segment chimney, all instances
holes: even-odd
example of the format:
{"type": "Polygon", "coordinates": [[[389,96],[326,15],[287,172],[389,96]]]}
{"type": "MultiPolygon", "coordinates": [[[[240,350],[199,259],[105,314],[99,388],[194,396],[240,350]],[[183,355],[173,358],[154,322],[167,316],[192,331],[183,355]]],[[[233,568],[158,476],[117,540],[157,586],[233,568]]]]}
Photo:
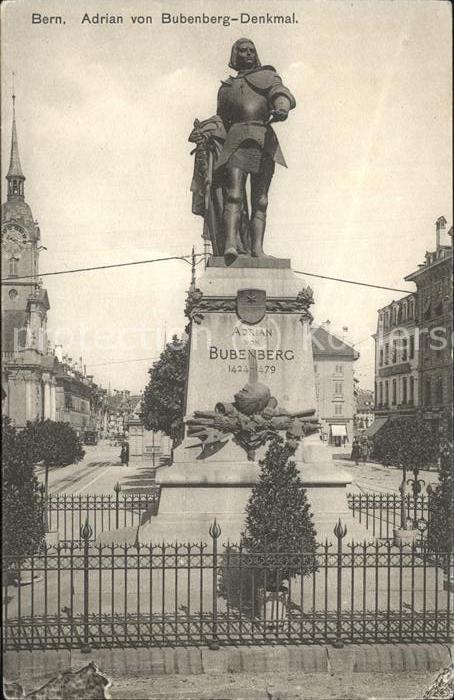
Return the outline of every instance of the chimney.
{"type": "Polygon", "coordinates": [[[437,219],[436,224],[436,249],[439,250],[441,246],[449,245],[449,243],[446,239],[446,227],[447,221],[443,215],[437,219]]]}
{"type": "Polygon", "coordinates": [[[347,326],[343,326],[342,329],[342,340],[345,342],[347,340],[349,328],[347,326]]]}

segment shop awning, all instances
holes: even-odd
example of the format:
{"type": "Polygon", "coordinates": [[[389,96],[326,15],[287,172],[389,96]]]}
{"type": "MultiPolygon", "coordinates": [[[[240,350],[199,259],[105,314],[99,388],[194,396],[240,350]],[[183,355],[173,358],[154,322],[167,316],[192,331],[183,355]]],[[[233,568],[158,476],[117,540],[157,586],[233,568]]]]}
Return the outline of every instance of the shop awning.
{"type": "Polygon", "coordinates": [[[347,437],[346,425],[331,425],[331,435],[334,437],[347,437]]]}
{"type": "Polygon", "coordinates": [[[362,434],[368,437],[373,437],[378,431],[382,429],[389,420],[389,415],[384,417],[377,417],[374,421],[362,434]]]}

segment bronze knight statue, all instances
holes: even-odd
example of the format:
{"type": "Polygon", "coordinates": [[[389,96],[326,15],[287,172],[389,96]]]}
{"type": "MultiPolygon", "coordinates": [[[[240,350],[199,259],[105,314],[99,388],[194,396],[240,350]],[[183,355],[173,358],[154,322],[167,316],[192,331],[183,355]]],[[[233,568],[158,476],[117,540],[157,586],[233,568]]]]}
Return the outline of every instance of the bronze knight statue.
{"type": "Polygon", "coordinates": [[[287,119],[289,111],[295,107],[295,99],[272,66],[261,66],[253,41],[242,38],[233,44],[229,66],[238,72],[221,83],[218,93],[217,114],[201,123],[196,119],[189,141],[196,143],[194,176],[191,186],[193,194],[193,213],[204,216],[204,237],[211,241],[214,255],[224,255],[227,264],[233,262],[239,254],[265,258],[263,246],[269,190],[276,162],[287,167],[271,123],[287,119]],[[246,182],[249,174],[251,191],[250,214],[246,194],[246,182]]]}

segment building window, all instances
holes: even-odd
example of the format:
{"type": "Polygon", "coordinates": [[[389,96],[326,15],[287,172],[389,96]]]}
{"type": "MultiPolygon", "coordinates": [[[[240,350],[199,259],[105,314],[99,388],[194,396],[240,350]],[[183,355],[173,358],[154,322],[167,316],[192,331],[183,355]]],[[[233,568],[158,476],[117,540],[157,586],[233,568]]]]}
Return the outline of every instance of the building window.
{"type": "Polygon", "coordinates": [[[335,404],[334,409],[335,407],[335,415],[342,415],[343,405],[341,404],[335,404]]]}
{"type": "Polygon", "coordinates": [[[380,382],[379,387],[379,405],[382,405],[383,403],[383,382],[380,382]]]}
{"type": "Polygon", "coordinates": [[[383,348],[380,348],[379,355],[379,366],[383,366],[384,353],[383,348]]]}
{"type": "Polygon", "coordinates": [[[413,335],[411,335],[409,341],[410,339],[409,348],[409,359],[414,359],[415,353],[415,336],[413,335]]]}
{"type": "Polygon", "coordinates": [[[388,406],[389,402],[389,383],[386,379],[385,384],[385,405],[388,406]]]}
{"type": "Polygon", "coordinates": [[[343,374],[343,366],[342,364],[340,365],[336,365],[335,369],[335,373],[338,374],[343,374]]]}
{"type": "Polygon", "coordinates": [[[394,379],[392,381],[392,404],[395,405],[396,405],[397,401],[397,381],[398,380],[394,379]]]}
{"type": "Polygon", "coordinates": [[[408,341],[405,337],[402,341],[402,358],[401,358],[403,362],[407,361],[408,357],[408,341]]]}
{"type": "Polygon", "coordinates": [[[398,306],[394,306],[393,309],[393,325],[397,325],[398,321],[398,306]]]}
{"type": "Polygon", "coordinates": [[[18,294],[17,290],[15,289],[11,289],[8,294],[10,299],[13,300],[17,298],[18,294]]]}
{"type": "Polygon", "coordinates": [[[410,377],[409,390],[409,399],[412,404],[414,402],[415,388],[415,380],[413,376],[410,377]]]}
{"type": "Polygon", "coordinates": [[[428,377],[425,381],[424,388],[425,405],[430,406],[432,397],[431,396],[431,381],[428,377]]]}
{"type": "Polygon", "coordinates": [[[389,343],[386,343],[385,346],[385,365],[388,365],[389,363],[389,343]]]}
{"type": "Polygon", "coordinates": [[[18,276],[18,267],[19,259],[13,256],[9,259],[9,276],[12,277],[18,276]]]}
{"type": "Polygon", "coordinates": [[[436,389],[436,401],[437,405],[442,405],[443,403],[443,380],[440,376],[437,380],[436,389]]]}
{"type": "Polygon", "coordinates": [[[407,313],[408,309],[407,304],[405,301],[402,305],[401,310],[402,322],[406,321],[407,319],[408,314],[407,313]]]}
{"type": "Polygon", "coordinates": [[[409,304],[408,312],[408,316],[410,319],[414,318],[414,307],[415,309],[414,303],[414,299],[410,299],[409,304]]]}
{"type": "Polygon", "coordinates": [[[403,377],[402,380],[402,403],[405,404],[407,403],[407,377],[403,377]]]}
{"type": "Polygon", "coordinates": [[[334,392],[336,396],[342,396],[343,394],[343,383],[341,382],[336,382],[334,386],[334,392]]]}
{"type": "Polygon", "coordinates": [[[385,312],[385,328],[389,328],[390,324],[390,314],[389,310],[385,312]]]}
{"type": "Polygon", "coordinates": [[[397,340],[395,340],[393,341],[392,358],[392,363],[396,363],[397,361],[397,340]]]}
{"type": "Polygon", "coordinates": [[[316,364],[314,364],[314,373],[317,374],[318,372],[318,365],[316,364]]]}

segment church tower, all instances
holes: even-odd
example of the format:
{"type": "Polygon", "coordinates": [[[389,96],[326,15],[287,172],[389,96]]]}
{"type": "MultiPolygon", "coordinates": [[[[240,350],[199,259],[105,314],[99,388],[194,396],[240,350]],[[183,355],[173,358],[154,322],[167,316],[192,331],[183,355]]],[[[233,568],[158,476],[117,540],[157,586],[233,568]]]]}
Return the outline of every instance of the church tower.
{"type": "Polygon", "coordinates": [[[19,425],[25,424],[26,420],[52,416],[51,395],[52,375],[55,359],[53,355],[49,355],[47,335],[47,313],[50,307],[47,293],[38,277],[39,271],[40,233],[38,223],[34,220],[31,209],[25,199],[25,178],[20,161],[16,122],[15,99],[13,94],[13,111],[10,160],[7,175],[7,200],[2,206],[1,232],[2,270],[2,386],[6,395],[4,411],[19,425]]]}

